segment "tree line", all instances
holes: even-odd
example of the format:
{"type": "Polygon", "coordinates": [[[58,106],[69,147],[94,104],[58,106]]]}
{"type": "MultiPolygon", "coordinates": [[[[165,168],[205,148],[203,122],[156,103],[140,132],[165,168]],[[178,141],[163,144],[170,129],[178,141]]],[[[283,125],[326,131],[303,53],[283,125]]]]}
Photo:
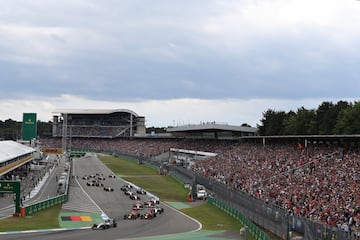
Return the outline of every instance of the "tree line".
{"type": "Polygon", "coordinates": [[[339,101],[336,103],[325,101],[319,105],[317,109],[307,109],[303,107],[298,108],[297,111],[276,111],[272,109],[269,109],[263,113],[262,118],[257,126],[259,135],[269,136],[278,135],[330,135],[337,134],[341,135],[346,134],[360,134],[360,102],[354,101],[356,102],[339,101]]]}
{"type": "MultiPolygon", "coordinates": [[[[16,140],[21,139],[22,131],[22,122],[20,122],[10,119],[6,119],[8,120],[2,121],[0,119],[0,140],[16,140]]],[[[37,121],[37,135],[42,136],[52,136],[52,121],[46,122],[37,121]]]]}

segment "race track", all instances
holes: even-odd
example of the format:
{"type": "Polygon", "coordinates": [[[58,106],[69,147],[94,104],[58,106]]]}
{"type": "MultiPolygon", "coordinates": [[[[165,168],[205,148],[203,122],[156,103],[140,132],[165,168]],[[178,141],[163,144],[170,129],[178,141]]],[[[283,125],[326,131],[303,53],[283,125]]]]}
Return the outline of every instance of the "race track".
{"type": "MultiPolygon", "coordinates": [[[[103,213],[109,217],[117,220],[117,227],[104,230],[81,229],[62,231],[64,230],[37,232],[21,234],[0,235],[0,239],[47,239],[51,240],[70,239],[83,239],[90,240],[94,239],[109,240],[121,239],[138,238],[150,236],[156,236],[189,232],[198,230],[200,226],[198,222],[186,216],[162,202],[160,204],[164,209],[164,213],[151,220],[123,220],[123,216],[130,211],[135,200],[132,200],[119,189],[126,183],[120,177],[110,178],[108,176],[113,173],[94,155],[89,157],[73,158],[73,177],[70,184],[69,201],[63,207],[63,211],[80,212],[103,213]],[[102,175],[106,178],[102,182],[107,186],[114,188],[114,192],[105,192],[102,187],[90,186],[85,186],[88,181],[81,178],[84,176],[88,176],[92,174],[102,175]]],[[[145,201],[145,195],[139,195],[141,198],[141,202],[145,201]]]]}

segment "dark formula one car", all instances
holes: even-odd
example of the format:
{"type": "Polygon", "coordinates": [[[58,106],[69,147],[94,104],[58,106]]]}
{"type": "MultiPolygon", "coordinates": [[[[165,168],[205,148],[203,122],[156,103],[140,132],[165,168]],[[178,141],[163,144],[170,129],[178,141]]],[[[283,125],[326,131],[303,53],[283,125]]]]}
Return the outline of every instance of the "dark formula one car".
{"type": "Polygon", "coordinates": [[[99,181],[95,181],[95,186],[104,187],[104,184],[103,183],[99,181]]]}
{"type": "Polygon", "coordinates": [[[97,179],[100,180],[105,180],[105,177],[103,176],[98,176],[97,179]]]}
{"type": "Polygon", "coordinates": [[[133,193],[130,189],[126,191],[123,191],[124,194],[129,196],[133,195],[133,193]]]}
{"type": "Polygon", "coordinates": [[[142,219],[149,220],[147,219],[152,219],[156,217],[156,213],[154,209],[152,208],[150,209],[148,209],[145,214],[143,214],[139,217],[142,219]]]}
{"type": "Polygon", "coordinates": [[[143,189],[142,188],[138,188],[136,191],[136,193],[144,195],[146,195],[146,191],[143,189]]]}
{"type": "Polygon", "coordinates": [[[92,181],[90,181],[85,184],[88,186],[95,186],[94,182],[92,181]]]}
{"type": "Polygon", "coordinates": [[[104,190],[107,191],[111,192],[115,190],[111,187],[104,187],[104,190]]]}
{"type": "Polygon", "coordinates": [[[107,177],[112,178],[116,178],[116,176],[111,174],[107,177]]]}
{"type": "Polygon", "coordinates": [[[98,186],[102,187],[105,185],[103,183],[97,180],[94,180],[87,182],[87,186],[98,186]]]}
{"type": "Polygon", "coordinates": [[[156,214],[160,214],[164,212],[164,208],[159,205],[157,205],[153,208],[156,214]]]}
{"type": "Polygon", "coordinates": [[[130,194],[129,197],[130,199],[135,200],[140,200],[140,197],[138,195],[134,194],[130,194]]]}
{"type": "Polygon", "coordinates": [[[103,222],[98,224],[94,224],[92,227],[93,230],[103,230],[114,227],[114,228],[117,227],[117,223],[116,223],[115,219],[108,219],[103,222]]]}
{"type": "Polygon", "coordinates": [[[123,185],[120,189],[125,192],[130,191],[132,189],[132,185],[128,184],[124,184],[126,185],[123,185]]]}
{"type": "Polygon", "coordinates": [[[131,211],[131,212],[125,215],[124,215],[123,219],[126,220],[135,220],[140,217],[140,213],[138,209],[134,209],[132,210],[131,211]]]}

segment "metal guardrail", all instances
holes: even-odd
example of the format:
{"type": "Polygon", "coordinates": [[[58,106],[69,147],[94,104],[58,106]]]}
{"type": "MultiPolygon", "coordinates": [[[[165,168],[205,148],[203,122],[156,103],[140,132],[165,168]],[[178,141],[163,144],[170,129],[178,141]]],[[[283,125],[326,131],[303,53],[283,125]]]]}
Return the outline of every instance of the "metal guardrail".
{"type": "Polygon", "coordinates": [[[238,221],[244,226],[246,226],[250,234],[257,240],[271,240],[271,238],[258,227],[251,221],[242,214],[236,209],[232,207],[224,202],[218,199],[214,198],[210,196],[207,201],[212,204],[228,214],[234,218],[238,221]]]}
{"type": "Polygon", "coordinates": [[[67,201],[68,200],[68,196],[67,194],[63,194],[43,201],[32,204],[23,208],[23,214],[21,215],[25,214],[24,216],[30,215],[39,211],[52,207],[56,205],[67,201]]]}

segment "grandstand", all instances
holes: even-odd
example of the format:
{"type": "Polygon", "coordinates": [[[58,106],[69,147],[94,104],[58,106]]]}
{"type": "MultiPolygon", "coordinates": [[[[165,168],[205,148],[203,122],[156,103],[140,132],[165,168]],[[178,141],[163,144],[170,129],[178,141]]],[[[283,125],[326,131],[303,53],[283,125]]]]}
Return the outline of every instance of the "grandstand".
{"type": "Polygon", "coordinates": [[[246,136],[255,136],[258,129],[256,128],[245,126],[237,126],[214,122],[204,122],[204,123],[197,125],[192,124],[173,127],[167,128],[167,132],[172,134],[172,136],[177,137],[193,138],[204,139],[234,139],[246,136]]]}
{"type": "Polygon", "coordinates": [[[73,137],[100,138],[109,138],[128,137],[141,136],[145,135],[145,117],[140,116],[131,110],[123,109],[104,110],[96,109],[56,109],[53,113],[58,115],[53,115],[53,129],[52,133],[53,137],[60,137],[65,135],[73,137]]]}

